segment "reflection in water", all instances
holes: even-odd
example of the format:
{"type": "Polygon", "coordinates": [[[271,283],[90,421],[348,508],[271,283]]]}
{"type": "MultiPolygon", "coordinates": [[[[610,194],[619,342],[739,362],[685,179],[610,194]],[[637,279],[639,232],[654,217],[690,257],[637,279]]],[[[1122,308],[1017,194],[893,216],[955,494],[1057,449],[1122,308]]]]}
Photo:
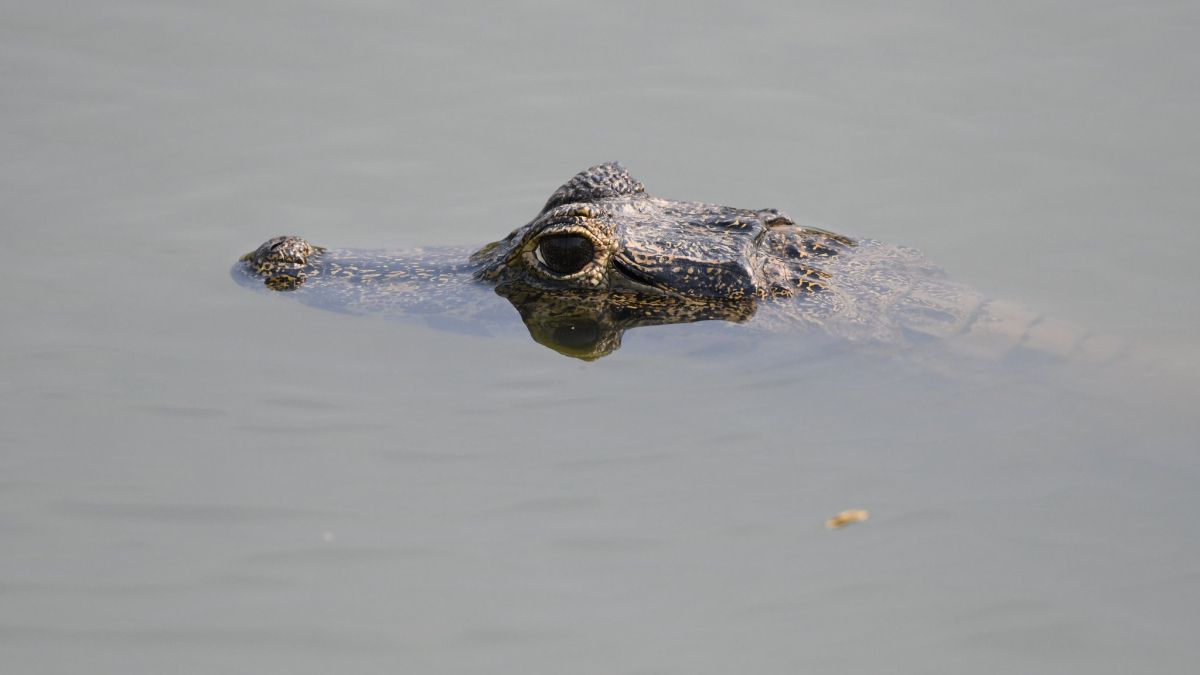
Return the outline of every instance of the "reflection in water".
{"type": "Polygon", "coordinates": [[[535,341],[564,355],[589,360],[600,358],[618,350],[624,330],[638,327],[717,320],[741,323],[754,316],[756,305],[752,300],[705,300],[665,296],[649,296],[630,293],[585,292],[575,291],[548,293],[520,285],[502,285],[495,291],[510,301],[517,310],[535,341]]]}
{"type": "Polygon", "coordinates": [[[585,360],[595,360],[619,350],[626,329],[714,320],[743,323],[756,315],[756,301],[745,298],[731,300],[682,297],[677,295],[575,290],[548,291],[517,282],[500,284],[493,289],[449,261],[466,259],[458,249],[388,254],[389,263],[393,268],[430,269],[436,259],[439,273],[417,274],[381,283],[357,276],[353,278],[330,278],[329,271],[335,260],[345,261],[353,259],[348,251],[333,251],[308,261],[301,269],[292,269],[261,276],[243,261],[233,267],[233,277],[243,285],[291,294],[307,304],[345,313],[381,315],[391,318],[450,317],[474,324],[482,333],[511,323],[511,314],[503,311],[497,295],[507,300],[518,313],[533,340],[561,354],[585,360]]]}

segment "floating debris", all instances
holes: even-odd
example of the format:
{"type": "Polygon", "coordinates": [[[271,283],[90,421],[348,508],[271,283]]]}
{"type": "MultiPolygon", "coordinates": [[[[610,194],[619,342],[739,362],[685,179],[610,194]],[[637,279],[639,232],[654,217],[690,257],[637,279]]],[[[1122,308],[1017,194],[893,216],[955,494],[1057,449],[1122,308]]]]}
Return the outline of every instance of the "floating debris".
{"type": "Polygon", "coordinates": [[[868,520],[869,514],[868,510],[857,509],[844,511],[827,520],[825,526],[829,529],[840,529],[850,524],[868,520]]]}

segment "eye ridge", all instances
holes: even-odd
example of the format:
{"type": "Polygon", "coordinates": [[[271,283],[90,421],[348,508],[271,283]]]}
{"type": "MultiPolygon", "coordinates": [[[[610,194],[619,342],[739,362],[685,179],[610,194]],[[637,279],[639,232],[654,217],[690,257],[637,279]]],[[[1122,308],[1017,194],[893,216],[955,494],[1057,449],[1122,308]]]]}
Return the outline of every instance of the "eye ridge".
{"type": "Polygon", "coordinates": [[[552,273],[565,276],[579,272],[595,259],[596,251],[595,246],[590,238],[580,234],[568,233],[543,236],[539,241],[535,250],[535,256],[539,263],[552,273]]]}

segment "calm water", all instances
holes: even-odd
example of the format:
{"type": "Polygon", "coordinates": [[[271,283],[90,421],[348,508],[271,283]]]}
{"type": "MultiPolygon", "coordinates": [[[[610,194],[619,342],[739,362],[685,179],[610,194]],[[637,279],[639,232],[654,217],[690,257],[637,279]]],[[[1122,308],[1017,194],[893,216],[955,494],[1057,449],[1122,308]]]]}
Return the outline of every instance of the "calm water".
{"type": "Polygon", "coordinates": [[[716,6],[528,3],[431,9],[386,2],[124,2],[5,2],[0,23],[0,282],[0,663],[18,673],[854,673],[1180,673],[1195,664],[1200,584],[1197,480],[1200,203],[1200,15],[1193,2],[1003,3],[992,9],[949,3],[828,3],[716,6]],[[958,374],[892,355],[676,326],[629,333],[620,352],[590,364],[564,358],[518,334],[490,338],[324,312],[241,288],[228,275],[235,258],[273,234],[297,233],[323,244],[365,247],[483,244],[527,220],[557,185],[582,167],[619,158],[658,195],[782,209],[850,233],[916,246],[975,288],[1136,343],[1150,365],[1110,369],[981,367],[958,374]],[[824,518],[856,506],[872,510],[870,522],[830,533],[824,518]]]}

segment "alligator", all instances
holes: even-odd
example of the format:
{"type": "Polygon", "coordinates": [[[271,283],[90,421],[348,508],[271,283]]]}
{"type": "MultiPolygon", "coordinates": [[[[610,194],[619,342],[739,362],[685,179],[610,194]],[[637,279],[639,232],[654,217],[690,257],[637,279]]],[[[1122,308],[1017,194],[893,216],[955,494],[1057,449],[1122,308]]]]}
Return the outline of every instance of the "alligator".
{"type": "Polygon", "coordinates": [[[494,296],[505,298],[517,311],[534,340],[568,356],[590,360],[610,354],[620,346],[623,332],[636,327],[718,320],[769,330],[809,330],[840,340],[889,348],[930,343],[951,344],[962,352],[1003,358],[1024,351],[1067,357],[1082,354],[1108,361],[1122,348],[1116,342],[1002,301],[996,301],[952,280],[913,249],[799,224],[778,209],[748,209],[654,197],[617,162],[588,167],[557,189],[534,218],[502,238],[479,249],[423,248],[401,252],[324,248],[295,236],[274,237],[240,259],[233,272],[240,280],[300,297],[306,303],[346,313],[433,317],[462,324],[502,321],[494,296]]]}

